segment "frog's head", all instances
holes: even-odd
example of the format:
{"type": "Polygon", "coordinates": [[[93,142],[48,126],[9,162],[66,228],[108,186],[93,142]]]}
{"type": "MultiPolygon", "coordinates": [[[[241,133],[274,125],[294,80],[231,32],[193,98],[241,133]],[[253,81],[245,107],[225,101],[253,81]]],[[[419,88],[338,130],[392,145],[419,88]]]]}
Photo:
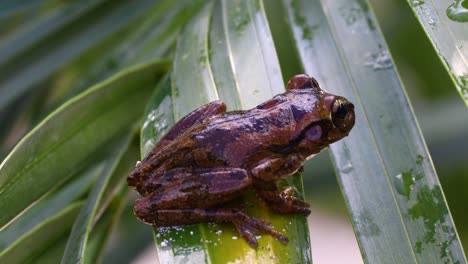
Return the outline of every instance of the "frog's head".
{"type": "Polygon", "coordinates": [[[348,135],[354,125],[355,121],[354,105],[345,98],[340,96],[334,95],[326,92],[321,89],[319,83],[312,77],[305,74],[301,74],[293,77],[288,83],[287,87],[288,91],[295,90],[300,90],[304,91],[306,89],[311,92],[313,96],[317,99],[311,117],[306,124],[305,139],[301,144],[312,145],[323,147],[331,143],[335,142],[348,135]]]}

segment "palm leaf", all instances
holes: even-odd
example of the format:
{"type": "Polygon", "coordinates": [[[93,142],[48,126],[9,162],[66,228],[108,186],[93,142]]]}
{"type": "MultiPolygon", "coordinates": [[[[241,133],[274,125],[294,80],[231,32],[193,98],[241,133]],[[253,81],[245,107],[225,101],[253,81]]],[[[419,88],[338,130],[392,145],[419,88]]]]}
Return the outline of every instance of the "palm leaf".
{"type": "MultiPolygon", "coordinates": [[[[20,241],[27,241],[26,237],[34,235],[40,227],[45,222],[49,221],[48,218],[52,218],[56,215],[64,215],[63,211],[67,209],[68,205],[76,201],[80,200],[79,198],[84,195],[89,187],[96,178],[100,169],[100,165],[96,165],[87,171],[82,173],[75,179],[54,191],[48,194],[44,198],[23,214],[11,224],[1,231],[0,238],[0,260],[14,248],[23,248],[26,246],[20,241]]],[[[42,247],[44,250],[48,246],[46,242],[48,236],[47,232],[40,232],[47,237],[34,237],[34,239],[42,240],[42,247]]],[[[22,250],[23,256],[14,256],[20,259],[27,259],[35,252],[22,250]]],[[[67,231],[71,230],[72,223],[71,221],[67,231]]],[[[65,222],[62,226],[66,227],[65,222]]],[[[51,228],[55,228],[53,225],[51,228]]]]}
{"type": "Polygon", "coordinates": [[[147,97],[159,74],[164,71],[165,64],[157,62],[131,68],[93,88],[63,106],[54,112],[25,137],[3,162],[0,166],[0,206],[3,212],[0,216],[0,226],[4,226],[23,210],[40,198],[52,188],[72,176],[74,172],[92,163],[91,154],[99,150],[114,137],[129,129],[129,124],[133,124],[141,114],[143,107],[133,107],[147,97]],[[20,193],[23,199],[16,199],[20,193]],[[32,190],[29,186],[35,186],[32,190]]]}
{"type": "MultiPolygon", "coordinates": [[[[219,98],[226,102],[230,109],[250,108],[284,90],[284,84],[263,8],[263,3],[259,1],[221,1],[214,3],[208,3],[193,23],[187,26],[179,39],[170,80],[161,83],[153,97],[147,113],[147,117],[142,133],[142,156],[146,155],[159,137],[177,120],[198,106],[219,98]],[[170,108],[174,108],[174,113],[167,113],[170,108]],[[245,43],[249,39],[254,39],[254,42],[245,43]],[[172,100],[168,92],[172,90],[172,100]]],[[[287,247],[269,237],[260,238],[258,251],[251,249],[230,226],[205,224],[172,230],[165,228],[158,229],[155,235],[161,263],[169,263],[180,261],[198,261],[215,262],[238,261],[263,261],[276,259],[281,262],[311,262],[307,225],[304,217],[283,217],[269,214],[251,193],[244,198],[247,204],[251,204],[247,210],[251,214],[271,221],[276,228],[286,233],[291,238],[287,247]]],[[[302,180],[298,174],[289,181],[302,192],[302,180]]]]}
{"type": "Polygon", "coordinates": [[[82,91],[127,67],[135,64],[149,61],[157,57],[167,56],[174,43],[179,29],[190,17],[190,13],[199,8],[196,1],[177,2],[164,0],[155,2],[150,5],[146,2],[131,3],[127,1],[120,2],[110,8],[95,0],[92,4],[83,2],[77,4],[71,3],[59,7],[52,18],[53,28],[45,30],[35,30],[37,25],[42,26],[40,22],[35,22],[33,29],[26,25],[18,28],[5,41],[4,45],[0,45],[0,51],[10,55],[14,52],[7,47],[18,49],[12,59],[0,64],[0,69],[4,74],[0,79],[0,96],[5,103],[0,109],[0,119],[3,124],[0,129],[0,156],[7,151],[29,130],[54,109],[82,91]],[[19,61],[28,66],[38,79],[28,81],[22,65],[17,65],[19,61]],[[60,44],[60,48],[69,52],[64,55],[55,49],[54,43],[63,39],[68,40],[60,44]],[[131,12],[121,17],[122,11],[129,5],[135,5],[131,12]],[[17,81],[10,81],[15,78],[24,82],[19,86],[12,85],[17,81]],[[56,66],[39,71],[43,64],[56,66]],[[27,41],[27,48],[19,48],[24,43],[19,40],[27,41]],[[88,27],[91,22],[96,23],[99,27],[88,27]],[[54,50],[58,55],[51,56],[49,50],[54,50]],[[12,76],[7,76],[10,70],[17,73],[12,76]],[[41,32],[41,37],[36,37],[34,32],[41,32]],[[162,27],[154,27],[155,23],[162,27]]]}
{"type": "Polygon", "coordinates": [[[74,221],[80,210],[83,205],[83,202],[77,202],[69,204],[64,210],[43,221],[35,228],[30,231],[28,235],[24,236],[15,242],[16,244],[9,248],[0,255],[0,260],[4,263],[23,263],[27,261],[33,261],[34,257],[47,249],[47,246],[52,244],[63,236],[67,234],[71,225],[74,221]],[[41,244],[37,242],[41,240],[41,244]]]}
{"type": "MultiPolygon", "coordinates": [[[[25,137],[0,165],[0,263],[13,263],[100,262],[106,242],[116,226],[128,189],[121,183],[136,158],[135,142],[129,143],[135,124],[143,117],[144,107],[149,98],[139,147],[143,157],[164,133],[182,116],[203,104],[216,99],[224,100],[230,110],[250,108],[284,90],[284,81],[296,73],[305,72],[315,76],[327,91],[348,97],[356,106],[357,122],[349,137],[331,146],[331,154],[364,260],[368,263],[467,263],[429,154],[381,33],[366,0],[283,0],[278,2],[257,0],[181,1],[162,0],[156,1],[45,1],[0,3],[0,119],[2,123],[0,130],[0,156],[9,151],[19,138],[46,116],[44,120],[25,137]],[[159,57],[172,58],[172,71],[153,89],[161,76],[167,72],[167,63],[152,62],[159,57]]],[[[259,203],[251,192],[242,197],[249,214],[271,221],[276,228],[288,235],[290,242],[285,247],[266,235],[259,239],[260,247],[253,251],[228,224],[203,224],[180,228],[153,229],[154,239],[161,263],[184,262],[266,262],[311,263],[308,229],[305,218],[275,216],[259,203]]],[[[463,1],[454,1],[453,6],[436,0],[408,2],[418,18],[466,103],[466,49],[463,45],[466,28],[462,17],[444,17],[446,10],[454,7],[464,15],[463,1]]],[[[138,222],[138,231],[130,232],[137,220],[132,216],[133,224],[122,222],[130,240],[119,242],[119,254],[106,253],[115,257],[106,261],[124,261],[139,252],[140,235],[145,226],[138,222]]],[[[295,175],[279,185],[294,185],[303,196],[302,175],[295,175]]]]}
{"type": "Polygon", "coordinates": [[[380,262],[430,263],[435,262],[466,263],[465,257],[429,154],[383,39],[366,1],[331,1],[325,0],[320,3],[316,1],[284,1],[292,27],[302,64],[306,71],[316,75],[322,85],[331,91],[345,96],[355,103],[357,120],[356,125],[349,137],[331,146],[332,155],[342,190],[346,200],[365,262],[371,263],[380,262]]]}
{"type": "Polygon", "coordinates": [[[141,1],[142,4],[136,5],[130,1],[124,1],[113,7],[112,12],[101,12],[109,7],[105,5],[97,5],[84,15],[79,16],[80,21],[73,23],[63,25],[62,30],[69,34],[51,34],[47,42],[47,46],[41,43],[42,37],[30,40],[27,45],[36,45],[26,50],[22,48],[16,48],[22,46],[23,39],[22,35],[31,36],[30,32],[34,32],[34,28],[29,30],[17,36],[15,35],[8,39],[2,47],[1,52],[8,55],[0,66],[2,73],[0,80],[0,99],[0,109],[2,109],[9,103],[23,94],[48,77],[56,70],[63,66],[67,62],[75,58],[80,55],[94,44],[99,42],[125,26],[128,22],[137,17],[141,14],[150,6],[152,1],[141,1]],[[89,23],[95,23],[96,27],[88,27],[89,23]],[[24,65],[25,61],[32,62],[24,65]],[[9,59],[10,56],[16,60],[9,59]]]}
{"type": "Polygon", "coordinates": [[[465,45],[468,32],[468,7],[465,1],[459,0],[455,0],[450,3],[438,0],[418,1],[408,1],[406,1],[418,19],[433,46],[455,85],[464,102],[468,107],[468,46],[465,45]]]}
{"type": "MultiPolygon", "coordinates": [[[[89,250],[88,240],[91,234],[91,231],[96,221],[103,212],[98,209],[101,208],[106,208],[106,197],[108,200],[111,196],[112,192],[122,184],[122,179],[124,179],[121,174],[117,169],[119,164],[123,158],[125,152],[129,147],[131,140],[131,136],[130,135],[123,138],[119,143],[115,144],[115,150],[111,152],[113,156],[106,160],[104,165],[99,173],[100,174],[91,191],[84,205],[75,221],[62,259],[62,263],[84,263],[85,259],[89,255],[88,251],[94,252],[93,250],[89,250]]],[[[125,165],[128,167],[128,160],[125,165]]],[[[89,257],[90,259],[94,259],[94,257],[89,257]]]]}

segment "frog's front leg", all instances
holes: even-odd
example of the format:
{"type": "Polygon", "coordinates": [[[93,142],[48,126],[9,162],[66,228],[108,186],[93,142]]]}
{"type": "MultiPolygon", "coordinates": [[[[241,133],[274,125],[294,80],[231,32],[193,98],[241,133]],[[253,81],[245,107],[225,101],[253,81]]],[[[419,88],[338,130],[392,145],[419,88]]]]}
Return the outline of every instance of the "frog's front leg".
{"type": "Polygon", "coordinates": [[[284,156],[276,155],[272,154],[270,158],[267,158],[259,162],[251,169],[251,173],[254,179],[258,179],[266,182],[275,181],[282,177],[291,175],[300,169],[304,160],[305,159],[296,154],[292,154],[284,156]]]}
{"type": "Polygon", "coordinates": [[[300,169],[301,169],[304,158],[296,154],[291,154],[284,157],[275,154],[272,158],[270,158],[263,160],[256,165],[251,171],[253,178],[253,184],[257,194],[261,199],[265,201],[269,208],[276,212],[286,214],[299,214],[306,215],[310,214],[309,205],[303,201],[294,197],[293,194],[292,189],[288,188],[281,192],[278,191],[275,181],[280,178],[292,174],[300,169]]]}
{"type": "Polygon", "coordinates": [[[271,210],[278,213],[283,214],[298,214],[306,216],[310,214],[310,205],[303,201],[293,196],[294,192],[292,188],[288,187],[281,192],[278,189],[274,182],[262,182],[258,180],[254,182],[254,186],[257,196],[262,199],[271,210]]]}

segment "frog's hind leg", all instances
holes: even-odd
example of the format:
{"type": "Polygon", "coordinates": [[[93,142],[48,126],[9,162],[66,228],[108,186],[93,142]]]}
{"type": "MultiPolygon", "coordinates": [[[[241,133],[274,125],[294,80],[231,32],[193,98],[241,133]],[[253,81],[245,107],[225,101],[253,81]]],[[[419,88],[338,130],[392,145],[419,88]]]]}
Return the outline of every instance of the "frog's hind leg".
{"type": "Polygon", "coordinates": [[[240,235],[247,241],[250,246],[256,248],[258,245],[256,235],[259,232],[268,234],[284,244],[288,242],[287,237],[274,230],[271,223],[265,221],[248,215],[239,209],[222,208],[216,209],[205,209],[201,208],[191,209],[175,209],[151,210],[149,205],[145,205],[138,203],[139,208],[134,211],[139,213],[138,217],[148,223],[157,226],[167,226],[186,225],[207,222],[231,222],[237,230],[240,235]]]}
{"type": "Polygon", "coordinates": [[[167,172],[161,177],[148,182],[148,189],[153,189],[143,199],[149,200],[153,206],[159,209],[201,208],[205,208],[225,203],[239,197],[245,190],[251,186],[251,180],[245,169],[226,167],[220,167],[218,168],[199,168],[195,169],[187,168],[176,168],[167,172]]]}
{"type": "Polygon", "coordinates": [[[240,211],[235,218],[234,216],[231,220],[232,224],[234,225],[238,232],[248,243],[251,247],[256,248],[258,245],[256,238],[256,234],[260,231],[270,235],[279,241],[284,244],[288,242],[287,237],[280,233],[274,230],[272,225],[268,222],[248,215],[240,211]]]}
{"type": "Polygon", "coordinates": [[[185,116],[180,120],[163,136],[152,150],[141,162],[137,163],[136,167],[129,175],[127,179],[128,185],[137,189],[141,194],[145,194],[145,192],[140,191],[140,185],[147,180],[148,176],[156,167],[160,166],[157,155],[161,153],[161,150],[192,126],[201,122],[205,119],[212,116],[226,112],[226,106],[221,100],[216,100],[200,107],[185,116]]]}
{"type": "Polygon", "coordinates": [[[215,208],[240,196],[246,189],[251,187],[251,179],[245,170],[238,168],[211,168],[207,169],[192,169],[191,175],[187,175],[189,169],[181,169],[180,174],[174,175],[173,181],[166,185],[157,189],[149,195],[138,200],[135,204],[134,211],[136,216],[144,222],[158,226],[166,226],[183,225],[207,222],[231,222],[236,228],[241,236],[245,238],[251,246],[255,247],[257,244],[255,237],[256,232],[261,232],[269,234],[281,241],[286,243],[287,239],[283,235],[273,230],[272,225],[260,219],[254,218],[249,216],[239,209],[219,208],[215,208]]]}

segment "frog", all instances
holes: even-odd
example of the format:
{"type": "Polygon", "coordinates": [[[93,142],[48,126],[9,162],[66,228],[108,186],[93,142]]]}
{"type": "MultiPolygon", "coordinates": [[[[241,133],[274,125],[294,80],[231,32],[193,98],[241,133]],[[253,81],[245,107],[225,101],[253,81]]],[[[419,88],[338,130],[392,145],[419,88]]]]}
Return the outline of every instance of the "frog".
{"type": "Polygon", "coordinates": [[[289,80],[285,92],[277,95],[249,110],[226,111],[226,105],[220,100],[213,101],[196,109],[177,122],[159,141],[145,158],[139,162],[127,178],[128,185],[143,196],[134,203],[134,215],[144,223],[159,227],[180,226],[211,222],[232,224],[241,237],[253,248],[258,247],[257,234],[268,234],[283,244],[289,240],[284,234],[275,230],[271,223],[247,214],[242,206],[233,206],[232,202],[247,192],[252,190],[267,208],[277,214],[308,216],[311,212],[309,204],[294,196],[295,190],[289,187],[281,191],[277,185],[278,181],[295,173],[303,168],[304,161],[314,156],[334,142],[348,136],[355,123],[354,105],[345,98],[327,92],[322,89],[316,79],[306,74],[298,74],[289,80]]]}

